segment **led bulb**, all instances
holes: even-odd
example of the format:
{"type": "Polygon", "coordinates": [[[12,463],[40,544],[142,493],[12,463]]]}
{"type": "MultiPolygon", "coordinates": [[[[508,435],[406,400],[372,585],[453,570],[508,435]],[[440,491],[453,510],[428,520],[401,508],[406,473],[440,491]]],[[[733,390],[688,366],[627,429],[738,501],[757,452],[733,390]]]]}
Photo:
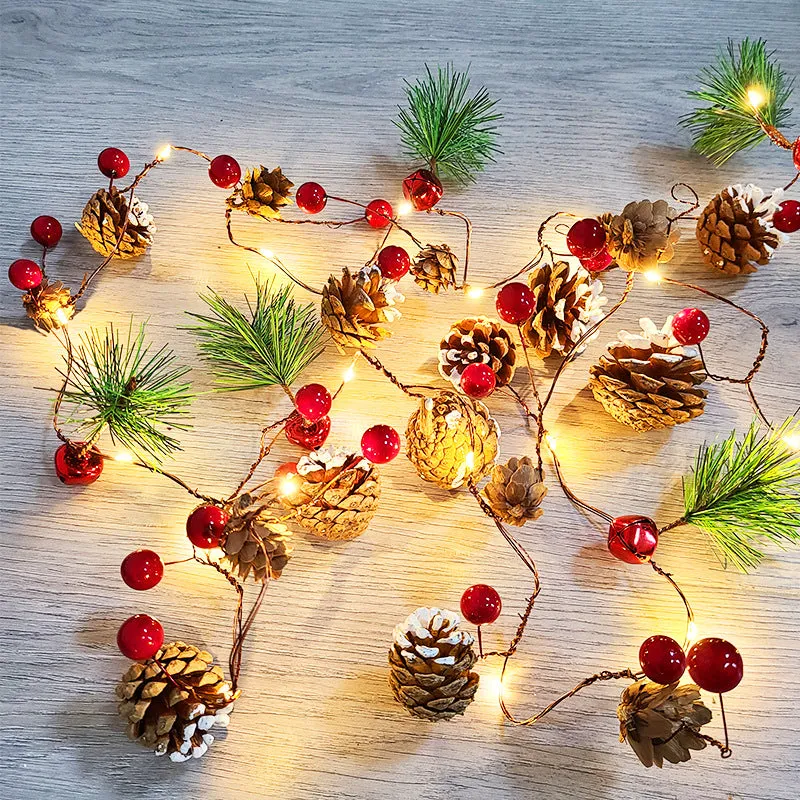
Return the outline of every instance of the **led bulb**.
{"type": "Polygon", "coordinates": [[[465,463],[468,471],[473,471],[475,464],[475,456],[474,451],[469,451],[466,455],[465,459],[465,463]]]}
{"type": "Polygon", "coordinates": [[[353,380],[355,376],[355,364],[351,364],[348,368],[344,373],[342,379],[345,384],[353,380]]]}
{"type": "Polygon", "coordinates": [[[469,298],[477,298],[481,297],[484,293],[483,288],[475,286],[469,286],[466,291],[466,296],[469,298]]]}
{"type": "Polygon", "coordinates": [[[750,105],[756,110],[766,103],[766,96],[760,87],[752,86],[747,89],[747,98],[750,105]]]}
{"type": "Polygon", "coordinates": [[[783,437],[783,442],[791,449],[800,451],[800,433],[793,433],[787,435],[783,437]]]}
{"type": "Polygon", "coordinates": [[[280,486],[280,494],[286,497],[290,496],[296,492],[298,487],[295,482],[295,476],[292,474],[288,474],[282,479],[280,486]]]}
{"type": "Polygon", "coordinates": [[[172,148],[169,144],[165,146],[157,153],[156,158],[157,161],[161,162],[169,158],[172,152],[172,148]]]}
{"type": "Polygon", "coordinates": [[[133,455],[127,451],[121,451],[113,455],[114,460],[125,463],[132,463],[134,459],[133,455]]]}
{"type": "Polygon", "coordinates": [[[645,279],[651,282],[656,283],[660,283],[662,279],[660,273],[656,270],[649,270],[644,272],[645,279]]]}
{"type": "Polygon", "coordinates": [[[396,212],[398,216],[405,216],[409,214],[413,211],[413,206],[409,201],[403,201],[398,204],[396,212]]]}
{"type": "Polygon", "coordinates": [[[270,259],[274,258],[274,252],[267,248],[260,248],[259,252],[265,259],[270,259]]]}

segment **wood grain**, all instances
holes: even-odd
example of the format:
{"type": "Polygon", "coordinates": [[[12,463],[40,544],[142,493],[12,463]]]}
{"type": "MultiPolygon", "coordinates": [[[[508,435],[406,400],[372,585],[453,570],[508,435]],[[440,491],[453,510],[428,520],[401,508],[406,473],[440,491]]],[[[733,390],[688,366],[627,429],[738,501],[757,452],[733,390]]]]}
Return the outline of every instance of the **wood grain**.
{"type": "MultiPolygon", "coordinates": [[[[476,800],[522,798],[784,799],[796,796],[798,550],[775,554],[750,577],[723,570],[699,532],[672,533],[661,543],[661,564],[676,574],[696,608],[700,633],[730,637],[743,651],[747,677],[727,701],[734,756],[725,762],[708,749],[686,764],[646,772],[617,736],[615,709],[620,683],[593,686],[531,730],[505,725],[489,688],[497,665],[483,664],[484,689],[463,720],[435,725],[408,718],[387,691],[385,655],[394,624],[420,604],[456,606],[464,586],[490,581],[504,597],[505,611],[489,640],[510,636],[530,585],[525,571],[473,503],[422,484],[402,457],[385,468],[383,508],[364,537],[339,547],[300,537],[295,558],[269,595],[245,656],[242,697],[228,735],[202,761],[177,768],[126,742],[115,712],[112,687],[126,665],[113,644],[117,624],[137,610],[157,614],[171,635],[226,653],[233,598],[225,582],[190,565],[174,566],[157,590],[137,595],[120,582],[117,565],[132,548],[150,545],[169,560],[186,556],[183,524],[192,499],[158,477],[113,464],[98,484],[80,492],[60,486],[53,474],[48,388],[56,384],[57,347],[26,324],[15,291],[2,292],[2,558],[3,688],[1,774],[5,798],[412,798],[476,800]]],[[[787,155],[766,145],[718,170],[690,153],[675,120],[691,106],[683,92],[726,36],[766,36],[789,74],[800,74],[797,2],[578,2],[408,3],[290,2],[97,3],[1,1],[2,135],[0,142],[0,244],[5,262],[35,252],[26,233],[31,218],[45,212],[71,222],[99,183],[93,160],[104,145],[120,145],[140,164],[167,141],[282,167],[296,183],[313,178],[341,196],[396,198],[405,164],[391,120],[405,77],[418,74],[424,61],[470,64],[475,78],[503,100],[503,154],[474,187],[447,198],[475,221],[474,279],[488,283],[524,264],[533,250],[538,222],[556,209],[596,213],[642,197],[665,196],[674,181],[689,181],[705,199],[730,182],[786,183],[787,155]]],[[[515,709],[533,711],[598,669],[634,666],[640,640],[656,631],[679,634],[682,616],[675,595],[649,571],[610,562],[599,531],[552,488],[543,519],[520,534],[540,566],[544,588],[509,686],[515,709]]],[[[247,290],[249,260],[226,243],[220,210],[223,197],[193,160],[176,157],[141,188],[161,228],[151,254],[132,263],[114,263],[91,290],[73,329],[150,317],[151,336],[197,365],[194,343],[181,327],[207,284],[228,296],[247,290]]],[[[642,512],[667,522],[679,513],[679,479],[699,442],[748,423],[746,396],[736,387],[713,385],[706,415],[669,433],[633,434],[608,417],[584,390],[587,367],[614,331],[606,331],[560,384],[550,421],[570,480],[578,494],[614,513],[642,512]]],[[[689,229],[670,272],[719,290],[763,316],[771,327],[771,349],[756,387],[767,414],[778,420],[798,405],[798,238],[750,279],[718,280],[703,269],[689,229]]],[[[287,410],[279,391],[222,396],[209,393],[210,374],[196,366],[196,419],[173,470],[209,492],[229,492],[252,459],[259,427],[287,410]]],[[[431,297],[409,284],[403,315],[380,357],[407,380],[433,381],[437,343],[451,321],[492,309],[492,298],[431,297]]],[[[377,239],[359,226],[338,232],[250,224],[241,234],[276,251],[310,283],[320,285],[331,271],[364,262],[377,239]]],[[[413,404],[364,365],[337,405],[333,440],[354,446],[364,428],[381,420],[403,429],[413,404]]],[[[722,307],[705,305],[714,325],[707,353],[717,371],[743,373],[757,348],[757,331],[722,307]]],[[[659,319],[696,298],[663,287],[641,286],[617,319],[621,328],[646,315],[659,319]]],[[[73,287],[97,259],[75,231],[67,231],[51,267],[73,287]]],[[[531,437],[513,408],[493,399],[506,457],[531,451],[531,437]]],[[[412,220],[425,239],[461,243],[458,221],[412,220]]],[[[330,349],[308,376],[332,382],[347,364],[330,349]]],[[[271,466],[295,455],[284,442],[271,466]]],[[[607,279],[612,298],[623,286],[619,275],[607,279]]]]}

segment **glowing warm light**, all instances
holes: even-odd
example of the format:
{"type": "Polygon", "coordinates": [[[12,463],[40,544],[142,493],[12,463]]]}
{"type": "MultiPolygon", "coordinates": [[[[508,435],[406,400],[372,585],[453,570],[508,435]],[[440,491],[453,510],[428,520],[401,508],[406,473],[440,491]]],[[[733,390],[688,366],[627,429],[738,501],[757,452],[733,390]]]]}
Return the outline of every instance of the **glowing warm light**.
{"type": "Polygon", "coordinates": [[[467,470],[471,471],[474,469],[475,461],[475,456],[474,451],[469,451],[465,458],[465,462],[467,470]]]}
{"type": "Polygon", "coordinates": [[[113,455],[114,460],[125,463],[132,463],[134,460],[134,456],[129,452],[125,451],[121,451],[113,455]]]}
{"type": "Polygon", "coordinates": [[[266,248],[261,248],[260,247],[259,252],[264,258],[270,259],[274,258],[274,252],[266,248]]]}
{"type": "Polygon", "coordinates": [[[343,375],[342,379],[345,384],[353,380],[355,376],[355,364],[351,364],[348,368],[343,375]]]}
{"type": "Polygon", "coordinates": [[[398,216],[405,216],[409,214],[413,211],[413,207],[411,203],[407,201],[403,201],[398,204],[396,212],[398,216]]]}
{"type": "Polygon", "coordinates": [[[555,452],[557,444],[557,438],[550,434],[546,434],[545,439],[547,445],[549,449],[553,452],[555,452]]]}
{"type": "Polygon", "coordinates": [[[477,298],[481,297],[484,293],[484,289],[480,287],[475,287],[471,286],[466,289],[466,296],[469,298],[477,298]]]}
{"type": "Polygon", "coordinates": [[[169,158],[171,154],[172,150],[171,145],[168,144],[159,151],[156,156],[156,160],[160,162],[165,160],[169,158]]]}
{"type": "Polygon", "coordinates": [[[747,99],[751,106],[756,110],[766,103],[766,97],[763,91],[758,86],[754,86],[747,89],[747,99]]]}
{"type": "Polygon", "coordinates": [[[690,621],[687,626],[686,638],[687,644],[692,644],[696,640],[698,632],[696,624],[694,621],[690,621]]]}
{"type": "Polygon", "coordinates": [[[57,308],[55,311],[56,318],[61,325],[64,326],[69,322],[69,318],[66,314],[63,308],[57,308]]]}
{"type": "Polygon", "coordinates": [[[790,449],[795,450],[800,450],[800,433],[793,433],[787,435],[783,437],[783,441],[790,449]]]}
{"type": "Polygon", "coordinates": [[[649,270],[644,272],[644,276],[646,280],[655,283],[661,283],[661,276],[659,272],[655,270],[649,270]]]}
{"type": "Polygon", "coordinates": [[[480,681],[480,689],[483,695],[493,704],[497,704],[502,696],[506,694],[504,690],[505,688],[499,674],[482,675],[480,681]]]}
{"type": "Polygon", "coordinates": [[[281,482],[279,491],[281,495],[286,497],[290,496],[296,492],[298,487],[297,487],[294,474],[287,474],[281,482]]]}

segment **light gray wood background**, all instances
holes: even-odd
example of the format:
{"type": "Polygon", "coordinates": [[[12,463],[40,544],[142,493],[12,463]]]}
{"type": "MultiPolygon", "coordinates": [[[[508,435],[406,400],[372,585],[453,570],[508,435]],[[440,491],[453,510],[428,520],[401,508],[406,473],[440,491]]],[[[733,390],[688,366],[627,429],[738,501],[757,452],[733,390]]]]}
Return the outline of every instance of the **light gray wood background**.
{"type": "MultiPolygon", "coordinates": [[[[744,653],[746,680],[727,700],[734,757],[724,762],[710,749],[686,764],[646,772],[618,737],[615,709],[622,682],[593,686],[532,730],[505,725],[491,692],[497,664],[481,664],[484,688],[464,719],[433,725],[413,719],[393,702],[387,689],[385,657],[393,626],[420,604],[456,607],[464,587],[483,580],[499,588],[506,606],[489,644],[511,635],[530,584],[525,571],[472,502],[423,485],[403,457],[386,467],[382,509],[362,539],[336,547],[300,536],[295,557],[269,595],[246,652],[240,700],[227,737],[199,762],[172,766],[125,739],[111,692],[126,663],[113,641],[119,623],[132,612],[154,612],[171,636],[227,653],[233,596],[224,581],[191,564],[171,568],[157,590],[135,594],[119,580],[118,565],[127,551],[148,545],[172,560],[188,554],[182,527],[193,500],[161,478],[112,464],[97,484],[83,491],[60,486],[53,473],[49,408],[60,355],[56,343],[32,330],[11,287],[2,291],[2,581],[2,778],[8,798],[495,798],[787,798],[797,796],[798,552],[777,553],[749,577],[723,570],[699,532],[674,532],[660,545],[660,562],[675,573],[696,607],[700,634],[728,636],[744,653]]],[[[533,251],[537,224],[557,208],[596,214],[635,199],[665,197],[673,181],[689,181],[705,200],[731,181],[780,186],[792,175],[788,155],[766,145],[718,170],[688,151],[688,136],[675,123],[691,106],[683,91],[727,36],[766,36],[790,74],[799,73],[797,2],[578,2],[407,3],[289,2],[2,2],[2,127],[0,179],[2,263],[36,253],[26,229],[37,213],[55,213],[68,230],[50,268],[73,287],[98,258],[71,228],[89,194],[103,184],[94,164],[100,148],[117,144],[142,164],[166,141],[234,155],[243,163],[279,164],[296,183],[313,178],[342,196],[396,199],[407,165],[391,122],[405,77],[450,58],[501,99],[503,155],[470,190],[449,193],[445,205],[469,213],[475,222],[474,278],[486,283],[523,265],[533,251]]],[[[229,492],[253,457],[258,428],[288,409],[280,391],[215,396],[188,333],[177,330],[207,284],[231,297],[249,289],[248,258],[226,243],[221,213],[224,197],[193,158],[177,157],[150,177],[140,192],[159,220],[158,240],[146,258],[112,265],[94,286],[71,329],[150,318],[150,335],[195,365],[196,419],[173,470],[212,493],[229,492]]],[[[544,589],[511,678],[510,695],[521,714],[541,707],[589,673],[635,665],[639,643],[653,632],[682,633],[677,597],[650,570],[618,564],[606,554],[601,533],[552,488],[543,519],[519,534],[540,565],[544,589]]],[[[606,415],[584,390],[588,366],[616,329],[646,314],[662,320],[695,297],[643,284],[627,307],[564,379],[550,420],[569,477],[578,493],[614,513],[643,512],[666,522],[679,515],[679,480],[699,442],[748,423],[750,412],[742,390],[712,384],[707,414],[669,433],[633,434],[606,415]]],[[[721,290],[765,317],[771,326],[771,351],[756,386],[768,415],[782,419],[798,402],[799,237],[751,279],[720,280],[703,269],[689,228],[669,273],[721,290]]],[[[493,310],[492,298],[429,297],[407,282],[404,316],[379,355],[408,380],[433,381],[438,338],[460,316],[493,310]]],[[[241,236],[276,251],[311,284],[367,258],[377,234],[359,227],[338,231],[253,224],[241,236]]],[[[385,421],[402,429],[414,405],[364,365],[337,405],[331,442],[355,445],[366,426],[385,421]]],[[[744,373],[757,347],[757,330],[723,308],[702,302],[714,322],[707,352],[716,371],[744,373]]],[[[506,456],[531,452],[531,438],[513,407],[494,398],[506,456]]],[[[423,237],[461,246],[459,223],[413,219],[423,237]]],[[[307,376],[334,383],[347,363],[330,349],[307,376]]],[[[296,454],[283,442],[271,466],[296,454]]],[[[616,297],[623,279],[613,274],[607,288],[616,297]]]]}

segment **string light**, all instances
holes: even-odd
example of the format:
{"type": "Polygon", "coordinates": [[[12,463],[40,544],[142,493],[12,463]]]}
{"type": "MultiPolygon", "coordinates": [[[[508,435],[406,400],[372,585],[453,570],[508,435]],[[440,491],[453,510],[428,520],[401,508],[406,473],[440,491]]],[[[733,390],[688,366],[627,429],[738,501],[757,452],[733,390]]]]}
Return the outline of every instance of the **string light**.
{"type": "Polygon", "coordinates": [[[686,632],[686,640],[687,646],[691,644],[696,640],[698,633],[697,626],[695,622],[692,620],[688,622],[686,632]]]}
{"type": "Polygon", "coordinates": [[[469,451],[465,458],[465,463],[466,467],[469,472],[473,471],[475,463],[475,456],[474,451],[469,451]]]}
{"type": "Polygon", "coordinates": [[[345,384],[353,380],[355,376],[355,365],[353,362],[344,373],[342,379],[345,384]]]}
{"type": "Polygon", "coordinates": [[[265,259],[270,259],[274,258],[274,252],[267,248],[259,248],[259,252],[265,259]]]}
{"type": "Polygon", "coordinates": [[[484,289],[480,287],[471,286],[466,289],[466,296],[473,299],[482,297],[484,293],[484,289]]]}
{"type": "Polygon", "coordinates": [[[800,451],[800,433],[793,433],[787,435],[783,437],[783,441],[790,449],[800,451]]]}
{"type": "Polygon", "coordinates": [[[551,452],[555,452],[557,444],[557,438],[550,434],[546,434],[545,439],[547,445],[551,452]]]}
{"type": "Polygon", "coordinates": [[[752,86],[747,89],[747,98],[750,105],[756,110],[766,103],[766,96],[760,87],[756,86],[752,86]]]}
{"type": "Polygon", "coordinates": [[[396,212],[398,216],[405,216],[409,214],[413,211],[413,206],[409,201],[403,201],[398,204],[396,212]]]}
{"type": "Polygon", "coordinates": [[[660,283],[662,279],[660,273],[656,270],[646,270],[644,274],[645,279],[653,283],[660,283]]]}
{"type": "Polygon", "coordinates": [[[295,476],[292,474],[287,474],[281,482],[279,491],[282,496],[288,497],[294,494],[298,488],[295,482],[295,476]]]}
{"type": "Polygon", "coordinates": [[[130,452],[126,451],[121,451],[113,454],[113,460],[124,463],[132,463],[134,460],[134,456],[130,452]]]}
{"type": "Polygon", "coordinates": [[[55,316],[58,321],[62,327],[66,325],[69,321],[69,317],[66,314],[62,307],[55,310],[55,316]]]}
{"type": "Polygon", "coordinates": [[[169,158],[171,154],[172,150],[171,145],[167,144],[157,153],[156,158],[157,161],[162,162],[169,158]]]}

